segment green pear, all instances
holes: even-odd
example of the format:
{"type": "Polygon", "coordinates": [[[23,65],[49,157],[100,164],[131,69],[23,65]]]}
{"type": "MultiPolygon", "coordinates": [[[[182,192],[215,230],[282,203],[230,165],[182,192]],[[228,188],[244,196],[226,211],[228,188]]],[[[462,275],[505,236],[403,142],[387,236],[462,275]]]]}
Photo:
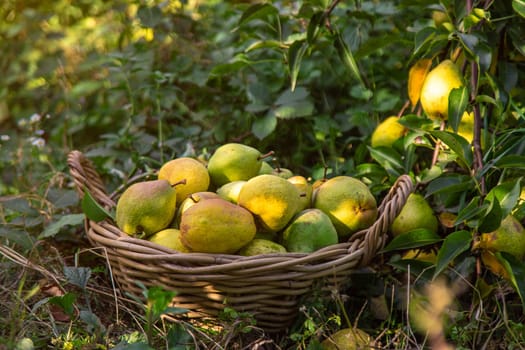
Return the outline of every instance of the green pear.
{"type": "Polygon", "coordinates": [[[391,147],[395,142],[403,137],[407,130],[406,127],[399,123],[399,118],[396,116],[390,116],[383,121],[377,125],[372,134],[371,139],[371,146],[375,148],[380,146],[387,147],[391,147]]]}
{"type": "Polygon", "coordinates": [[[348,176],[337,176],[327,180],[316,188],[313,201],[313,207],[321,210],[329,216],[335,227],[338,233],[340,238],[346,238],[359,230],[367,228],[373,224],[377,218],[378,214],[377,203],[375,198],[367,186],[361,181],[355,178],[348,176]]]}
{"type": "Polygon", "coordinates": [[[303,176],[299,175],[295,175],[287,179],[290,182],[299,190],[300,196],[300,202],[301,204],[299,210],[303,210],[311,207],[312,203],[313,185],[303,176]]]}
{"type": "Polygon", "coordinates": [[[264,254],[281,253],[285,253],[287,252],[284,246],[271,240],[259,238],[255,238],[239,250],[238,254],[244,256],[251,256],[264,254]]]}
{"type": "Polygon", "coordinates": [[[287,251],[292,252],[300,252],[309,253],[324,247],[338,243],[338,234],[329,216],[319,209],[307,209],[298,213],[292,220],[283,232],[283,244],[287,251]]]}
{"type": "Polygon", "coordinates": [[[259,171],[258,175],[267,174],[272,174],[273,170],[274,170],[272,166],[266,161],[263,161],[261,165],[261,167],[259,171]]]}
{"type": "Polygon", "coordinates": [[[505,252],[511,254],[522,260],[525,255],[525,229],[521,223],[517,218],[510,214],[502,220],[499,228],[489,233],[482,233],[478,244],[480,248],[495,252],[505,252]]]}
{"type": "Polygon", "coordinates": [[[344,328],[337,331],[326,339],[321,342],[321,350],[356,350],[360,349],[365,350],[370,350],[376,348],[373,346],[373,338],[367,333],[363,329],[353,328],[344,328]]]}
{"type": "Polygon", "coordinates": [[[247,180],[259,174],[264,156],[256,149],[247,145],[236,143],[228,143],[217,148],[208,161],[208,170],[212,182],[217,188],[229,182],[240,180],[247,180]]]}
{"type": "Polygon", "coordinates": [[[239,205],[247,209],[255,215],[264,229],[272,232],[276,232],[284,228],[294,215],[297,213],[300,206],[300,193],[294,185],[285,179],[274,175],[265,174],[259,175],[247,181],[241,189],[238,200],[239,205]]]}
{"type": "Polygon", "coordinates": [[[424,81],[422,86],[420,100],[422,108],[428,117],[433,120],[448,120],[449,96],[450,92],[455,88],[458,88],[464,86],[463,78],[459,69],[451,60],[445,60],[429,72],[424,81]]]}
{"type": "Polygon", "coordinates": [[[278,167],[273,169],[272,174],[287,179],[295,175],[294,174],[291,170],[289,170],[291,169],[278,167]]]}
{"type": "Polygon", "coordinates": [[[181,238],[182,243],[193,252],[225,254],[233,254],[247,244],[255,237],[256,231],[256,226],[253,215],[247,210],[242,207],[231,203],[221,198],[203,200],[193,205],[182,214],[180,226],[181,238]]]}
{"type": "Polygon", "coordinates": [[[128,187],[122,194],[117,203],[116,210],[116,222],[118,227],[127,234],[147,237],[169,226],[175,215],[177,196],[176,191],[167,180],[153,180],[135,183],[128,187]]]}
{"type": "Polygon", "coordinates": [[[395,236],[417,229],[427,229],[436,234],[438,230],[438,221],[430,205],[427,201],[424,196],[418,193],[411,193],[397,217],[393,221],[390,228],[391,233],[395,236]]]}
{"type": "Polygon", "coordinates": [[[238,197],[241,189],[246,182],[245,180],[238,180],[236,181],[228,182],[216,190],[216,192],[220,197],[233,203],[236,204],[238,203],[238,197]]]}

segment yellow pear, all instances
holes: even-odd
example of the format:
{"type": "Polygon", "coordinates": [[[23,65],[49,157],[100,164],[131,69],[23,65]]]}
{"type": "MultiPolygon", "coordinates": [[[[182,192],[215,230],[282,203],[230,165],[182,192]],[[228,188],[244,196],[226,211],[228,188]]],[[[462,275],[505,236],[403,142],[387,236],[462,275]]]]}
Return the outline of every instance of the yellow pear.
{"type": "Polygon", "coordinates": [[[212,182],[217,188],[229,182],[240,180],[247,180],[259,174],[264,156],[256,149],[247,145],[236,143],[227,143],[217,148],[208,161],[208,170],[212,182]]]}
{"type": "MultiPolygon", "coordinates": [[[[469,143],[473,143],[474,133],[474,113],[465,111],[462,116],[460,123],[458,126],[457,134],[461,136],[466,139],[469,143]]],[[[485,142],[486,130],[482,128],[481,133],[481,146],[483,150],[485,147],[485,142]]],[[[451,127],[447,126],[449,131],[453,131],[451,127]]]]}
{"type": "Polygon", "coordinates": [[[355,178],[348,176],[337,176],[327,180],[320,185],[315,191],[313,202],[313,207],[321,210],[329,216],[341,238],[345,238],[358,231],[367,228],[373,224],[377,218],[378,214],[377,203],[375,198],[367,186],[361,181],[355,178]]]}
{"type": "Polygon", "coordinates": [[[312,203],[313,187],[311,183],[303,176],[299,175],[295,175],[287,179],[290,182],[299,190],[300,196],[300,204],[299,210],[303,210],[311,207],[312,203]]]}
{"type": "Polygon", "coordinates": [[[180,205],[177,210],[174,224],[175,228],[179,227],[182,214],[190,207],[195,204],[201,201],[209,199],[214,199],[221,198],[217,193],[208,191],[201,191],[203,192],[198,192],[190,194],[180,205]]]}
{"type": "Polygon", "coordinates": [[[409,71],[408,78],[408,95],[411,102],[412,106],[414,106],[419,102],[421,91],[422,86],[427,74],[430,69],[432,63],[432,59],[420,59],[414,63],[411,67],[409,71]]]}
{"type": "Polygon", "coordinates": [[[281,253],[285,253],[287,252],[284,246],[271,240],[259,238],[255,238],[239,250],[238,254],[244,256],[251,256],[264,254],[281,253]]]}
{"type": "Polygon", "coordinates": [[[231,254],[235,253],[253,239],[256,233],[256,226],[253,215],[247,210],[237,205],[231,203],[223,199],[219,198],[201,201],[193,205],[182,213],[180,226],[181,238],[182,243],[193,252],[231,254]]]}
{"type": "Polygon", "coordinates": [[[246,182],[245,180],[238,180],[236,181],[228,182],[216,190],[216,193],[222,198],[236,204],[238,203],[238,200],[239,194],[243,186],[246,182]]]}
{"type": "Polygon", "coordinates": [[[287,251],[292,252],[301,252],[308,253],[313,252],[321,248],[338,243],[338,234],[329,216],[319,209],[311,208],[299,212],[286,227],[283,233],[282,240],[283,244],[287,251]]]}
{"type": "Polygon", "coordinates": [[[390,228],[391,233],[395,236],[397,236],[416,229],[427,229],[434,233],[437,233],[438,227],[438,220],[434,213],[432,208],[423,195],[416,193],[411,193],[408,197],[403,207],[398,215],[394,220],[390,228]]]}
{"type": "Polygon", "coordinates": [[[247,181],[241,189],[238,200],[239,205],[247,209],[255,215],[264,229],[272,232],[276,232],[284,228],[294,215],[297,213],[300,206],[300,193],[294,185],[282,177],[268,174],[259,175],[247,181]]]}
{"type": "Polygon", "coordinates": [[[179,252],[186,253],[190,251],[182,242],[180,238],[180,230],[173,228],[167,228],[154,234],[147,239],[152,242],[171,249],[175,250],[179,252]]]}
{"type": "Polygon", "coordinates": [[[374,349],[373,344],[373,340],[371,336],[364,331],[358,328],[345,328],[341,329],[330,336],[326,339],[322,341],[321,346],[321,350],[343,350],[374,349]]]}
{"type": "Polygon", "coordinates": [[[448,110],[449,104],[448,100],[450,92],[455,88],[463,87],[464,83],[463,78],[459,69],[453,61],[446,59],[428,73],[423,83],[420,99],[421,105],[424,111],[429,118],[433,120],[448,120],[448,110]]]}
{"type": "Polygon", "coordinates": [[[450,21],[446,12],[438,10],[434,10],[433,12],[432,10],[432,19],[436,28],[438,28],[444,24],[445,23],[449,23],[450,21]]]}
{"type": "Polygon", "coordinates": [[[482,233],[478,244],[480,248],[495,252],[505,252],[511,254],[520,259],[525,258],[525,230],[520,221],[510,214],[502,220],[499,228],[489,233],[482,233]]]}
{"type": "Polygon", "coordinates": [[[492,251],[488,250],[482,250],[480,256],[481,256],[481,260],[484,266],[494,274],[503,278],[510,281],[510,276],[503,264],[501,263],[492,251]]]}
{"type": "Polygon", "coordinates": [[[405,134],[407,130],[403,125],[399,123],[399,118],[396,116],[390,116],[383,121],[377,125],[372,134],[371,139],[371,146],[375,148],[382,146],[386,147],[390,147],[398,140],[402,138],[405,134]]]}
{"type": "Polygon", "coordinates": [[[116,210],[116,222],[118,227],[124,232],[130,235],[144,236],[148,236],[169,226],[175,215],[177,198],[176,191],[167,180],[152,180],[135,183],[128,187],[122,194],[117,203],[116,210]]]}
{"type": "Polygon", "coordinates": [[[172,186],[176,184],[177,196],[177,204],[180,204],[189,194],[196,192],[207,191],[210,184],[210,178],[207,168],[199,161],[193,158],[185,157],[182,157],[173,159],[163,164],[159,170],[158,175],[158,179],[164,179],[169,181],[172,186]]]}

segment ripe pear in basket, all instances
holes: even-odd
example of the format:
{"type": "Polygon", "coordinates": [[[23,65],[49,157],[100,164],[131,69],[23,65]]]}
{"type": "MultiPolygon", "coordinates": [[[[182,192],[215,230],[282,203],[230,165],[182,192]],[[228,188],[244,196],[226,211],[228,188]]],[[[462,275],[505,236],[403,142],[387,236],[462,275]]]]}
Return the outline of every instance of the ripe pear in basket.
{"type": "MultiPolygon", "coordinates": [[[[233,254],[199,253],[183,253],[127,234],[118,228],[114,222],[108,218],[99,221],[86,219],[86,235],[93,246],[100,248],[110,266],[120,292],[142,296],[141,282],[147,287],[156,286],[177,292],[172,302],[174,306],[187,309],[187,313],[173,317],[183,317],[195,323],[205,322],[218,325],[218,317],[226,306],[240,312],[250,312],[259,326],[269,333],[286,331],[299,314],[300,300],[316,288],[335,288],[344,284],[355,269],[369,264],[386,242],[388,229],[414,187],[410,176],[403,175],[398,178],[377,208],[377,219],[367,228],[354,233],[340,242],[309,253],[280,253],[245,256],[233,254]]],[[[118,198],[108,195],[103,182],[90,161],[80,151],[72,151],[68,157],[68,165],[79,195],[83,196],[87,191],[102,206],[109,210],[113,209],[118,198]]]]}
{"type": "Polygon", "coordinates": [[[135,235],[145,237],[150,236],[159,231],[167,227],[173,219],[176,211],[177,193],[174,187],[166,180],[152,180],[139,182],[130,186],[124,191],[117,204],[116,209],[116,222],[118,227],[124,232],[130,235],[135,235]]]}
{"type": "Polygon", "coordinates": [[[182,213],[180,225],[181,237],[182,242],[190,251],[204,253],[215,253],[234,254],[255,237],[256,231],[256,227],[253,215],[247,210],[240,206],[233,204],[226,200],[220,198],[204,200],[196,203],[182,213]]]}

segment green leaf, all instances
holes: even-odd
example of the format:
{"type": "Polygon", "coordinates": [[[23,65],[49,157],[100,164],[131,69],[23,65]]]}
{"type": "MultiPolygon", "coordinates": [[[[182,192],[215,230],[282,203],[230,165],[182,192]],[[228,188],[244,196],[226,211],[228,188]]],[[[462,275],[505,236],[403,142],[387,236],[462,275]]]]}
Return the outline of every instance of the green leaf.
{"type": "Polygon", "coordinates": [[[370,38],[359,47],[356,51],[354,55],[355,59],[357,60],[365,58],[378,51],[384,50],[388,46],[392,45],[401,44],[409,46],[400,35],[396,33],[390,34],[385,33],[385,34],[379,37],[374,37],[370,38]]]}
{"type": "Polygon", "coordinates": [[[282,46],[281,42],[280,42],[276,40],[258,40],[249,45],[244,51],[244,52],[248,52],[259,49],[266,49],[271,48],[269,49],[276,48],[281,48],[282,46]]]}
{"type": "Polygon", "coordinates": [[[86,323],[88,332],[92,334],[94,333],[98,333],[98,334],[102,333],[106,331],[106,328],[102,323],[100,319],[97,315],[92,312],[88,310],[81,310],[79,316],[81,320],[85,323],[86,323]]]}
{"type": "Polygon", "coordinates": [[[15,244],[21,246],[17,249],[28,251],[34,248],[37,238],[28,232],[25,227],[15,228],[8,225],[0,225],[0,242],[4,242],[9,241],[9,244],[15,244]]]}
{"type": "Polygon", "coordinates": [[[176,292],[174,291],[167,290],[161,287],[155,286],[149,288],[145,291],[142,292],[147,299],[147,306],[152,314],[155,320],[159,318],[163,314],[167,313],[169,306],[176,294],[176,292]]]}
{"type": "Polygon", "coordinates": [[[279,14],[278,9],[272,5],[268,3],[258,3],[251,6],[243,12],[239,20],[238,25],[240,26],[249,22],[256,19],[265,19],[270,15],[279,14]]]}
{"type": "Polygon", "coordinates": [[[514,288],[520,297],[523,311],[525,312],[525,263],[523,260],[519,259],[512,255],[505,252],[497,252],[494,254],[502,264],[509,275],[512,284],[514,288]]]}
{"type": "Polygon", "coordinates": [[[473,155],[472,151],[471,146],[464,138],[456,134],[446,131],[434,130],[429,132],[430,134],[439,139],[446,145],[456,154],[459,159],[459,164],[468,170],[470,170],[471,165],[473,161],[473,155]]]}
{"type": "Polygon", "coordinates": [[[85,290],[88,282],[91,276],[91,269],[87,267],[64,266],[64,274],[67,279],[67,281],[85,290]]]}
{"type": "Polygon", "coordinates": [[[344,40],[340,32],[336,30],[334,41],[334,45],[337,50],[338,54],[344,64],[349,70],[352,75],[358,80],[361,85],[365,85],[363,80],[358,66],[356,62],[352,52],[344,40]]]}
{"type": "Polygon", "coordinates": [[[320,11],[316,12],[312,15],[308,24],[307,31],[307,42],[310,44],[314,43],[316,39],[319,32],[319,30],[323,24],[323,21],[325,17],[325,12],[323,11],[320,11]]]}
{"type": "Polygon", "coordinates": [[[392,251],[409,249],[422,247],[434,244],[438,242],[442,241],[442,238],[435,233],[427,229],[420,228],[422,229],[416,229],[399,235],[393,238],[390,242],[382,251],[383,253],[392,251]]]}
{"type": "Polygon", "coordinates": [[[492,52],[491,48],[487,44],[484,38],[474,34],[458,33],[457,35],[466,51],[470,56],[475,58],[480,67],[481,73],[485,72],[489,69],[492,59],[492,52]]]}
{"type": "Polygon", "coordinates": [[[301,101],[307,98],[309,98],[310,95],[308,91],[305,87],[300,86],[293,90],[286,90],[279,96],[275,102],[275,105],[280,105],[289,104],[301,101]]]}
{"type": "Polygon", "coordinates": [[[183,324],[178,322],[179,323],[173,323],[169,329],[166,338],[168,345],[169,350],[185,350],[190,349],[194,342],[192,334],[187,330],[183,324]]]}
{"type": "Polygon", "coordinates": [[[384,168],[377,164],[373,163],[363,163],[356,166],[356,171],[353,175],[359,178],[364,177],[372,177],[376,178],[381,179],[385,178],[388,175],[384,168]]]}
{"type": "Polygon", "coordinates": [[[414,57],[419,57],[423,51],[425,51],[430,43],[432,43],[437,34],[436,28],[432,27],[424,27],[415,34],[414,39],[414,51],[412,55],[414,57]]]}
{"type": "Polygon", "coordinates": [[[491,189],[491,190],[487,195],[485,199],[489,201],[497,200],[501,208],[501,216],[506,217],[514,209],[518,202],[520,198],[521,190],[521,178],[517,179],[517,180],[500,184],[491,189]]]}
{"type": "Polygon", "coordinates": [[[483,218],[487,211],[490,203],[484,203],[480,205],[480,197],[475,195],[471,200],[465,207],[460,210],[456,219],[456,225],[468,222],[470,227],[476,228],[478,227],[480,218],[483,218]]]}
{"type": "Polygon", "coordinates": [[[221,64],[216,65],[212,68],[210,72],[210,76],[217,76],[229,74],[236,72],[252,63],[245,54],[238,54],[232,58],[229,62],[221,64]]]}
{"type": "Polygon", "coordinates": [[[449,102],[448,115],[448,122],[454,131],[457,133],[460,122],[469,100],[468,91],[467,86],[456,88],[451,91],[448,98],[449,102]]]}
{"type": "Polygon", "coordinates": [[[469,231],[461,230],[449,234],[445,239],[441,247],[438,252],[437,259],[436,268],[434,274],[434,278],[438,276],[452,261],[462,253],[469,249],[472,241],[472,235],[469,231]]]}
{"type": "Polygon", "coordinates": [[[303,101],[297,101],[289,104],[278,106],[280,107],[275,108],[273,112],[275,116],[281,119],[290,119],[309,116],[313,114],[314,108],[314,104],[309,100],[305,100],[303,101]]]}
{"type": "Polygon", "coordinates": [[[138,342],[128,343],[124,341],[122,341],[114,347],[113,350],[155,350],[154,348],[150,347],[147,343],[142,341],[138,342]]]}
{"type": "Polygon", "coordinates": [[[512,0],[512,7],[515,12],[522,17],[524,17],[525,19],[525,0],[512,0]]]}
{"type": "Polygon", "coordinates": [[[509,155],[499,159],[494,165],[499,168],[518,168],[525,169],[525,156],[519,155],[509,155]]]}
{"type": "Polygon", "coordinates": [[[89,95],[97,91],[102,88],[104,84],[102,81],[90,80],[84,80],[86,81],[81,81],[74,85],[71,90],[70,92],[70,96],[68,96],[72,99],[77,99],[81,97],[89,95]]]}
{"type": "Polygon", "coordinates": [[[462,175],[456,174],[451,174],[453,175],[439,177],[429,183],[427,187],[427,195],[437,194],[442,193],[450,193],[465,192],[469,190],[474,186],[473,179],[469,176],[462,175]]]}
{"type": "Polygon", "coordinates": [[[81,207],[84,213],[88,219],[94,221],[99,222],[107,218],[113,218],[111,214],[96,201],[92,196],[90,192],[86,190],[82,199],[81,203],[81,207]]]}
{"type": "Polygon", "coordinates": [[[139,19],[143,26],[147,27],[152,28],[159,24],[163,17],[162,11],[159,7],[155,6],[151,7],[145,6],[141,6],[137,11],[137,15],[139,19]]]}
{"type": "Polygon", "coordinates": [[[297,83],[297,79],[299,74],[301,62],[304,55],[308,47],[308,43],[304,40],[297,40],[292,43],[288,51],[288,61],[290,74],[291,86],[291,90],[294,91],[297,83]]]}
{"type": "Polygon", "coordinates": [[[402,155],[398,153],[395,149],[387,147],[375,147],[377,148],[368,147],[370,154],[374,160],[378,162],[386,171],[397,177],[401,175],[404,171],[404,166],[403,159],[402,155]]]}
{"type": "Polygon", "coordinates": [[[484,199],[484,203],[488,204],[487,209],[485,215],[481,218],[480,223],[478,229],[479,232],[492,232],[500,226],[502,218],[502,210],[499,202],[497,198],[494,198],[491,200],[484,199]]]}
{"type": "Polygon", "coordinates": [[[252,124],[252,131],[254,135],[260,140],[264,139],[266,137],[272,133],[275,129],[277,125],[277,119],[275,115],[271,113],[269,113],[262,117],[257,118],[252,124]]]}
{"type": "Polygon", "coordinates": [[[82,224],[85,218],[85,214],[69,214],[61,217],[56,221],[47,226],[42,232],[39,236],[39,239],[55,236],[59,232],[62,227],[70,225],[71,226],[77,226],[82,224]]]}
{"type": "Polygon", "coordinates": [[[69,292],[61,296],[56,296],[49,298],[48,302],[54,305],[56,305],[60,307],[68,316],[73,317],[75,309],[74,308],[74,304],[77,298],[75,293],[69,292]]]}

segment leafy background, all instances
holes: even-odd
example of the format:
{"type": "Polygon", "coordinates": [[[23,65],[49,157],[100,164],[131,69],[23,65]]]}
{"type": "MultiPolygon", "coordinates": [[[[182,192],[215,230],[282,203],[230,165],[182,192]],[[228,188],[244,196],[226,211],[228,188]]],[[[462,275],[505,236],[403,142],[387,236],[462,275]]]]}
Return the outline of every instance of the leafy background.
{"type": "MultiPolygon", "coordinates": [[[[350,321],[367,329],[386,348],[428,347],[428,333],[415,331],[407,318],[403,297],[407,289],[424,295],[425,286],[444,275],[452,286],[459,285],[453,314],[438,310],[439,317],[446,317],[445,337],[459,348],[492,347],[497,339],[508,348],[517,348],[525,342],[522,311],[524,263],[504,254],[498,257],[513,278],[506,280],[486,270],[471,246],[480,233],[492,230],[510,212],[523,222],[525,215],[522,180],[525,158],[524,118],[525,4],[521,1],[337,1],[319,0],[263,2],[237,1],[61,1],[4,1],[0,6],[0,66],[3,73],[0,82],[0,194],[2,287],[1,324],[10,325],[0,332],[0,347],[22,346],[30,340],[35,347],[87,348],[165,345],[175,349],[194,331],[180,325],[167,329],[158,326],[170,293],[149,290],[152,302],[143,312],[127,308],[126,303],[113,299],[104,262],[96,258],[82,233],[83,214],[65,162],[68,152],[77,148],[91,158],[110,191],[119,191],[132,176],[153,171],[171,157],[187,155],[206,159],[217,146],[226,142],[242,142],[276,154],[275,164],[316,179],[342,173],[363,178],[379,199],[400,174],[411,174],[438,214],[453,214],[454,221],[443,221],[437,237],[421,231],[409,240],[393,241],[375,265],[356,273],[355,281],[366,281],[363,291],[344,300],[310,300],[295,328],[276,342],[283,348],[316,348],[321,338],[350,321]],[[452,97],[450,124],[454,131],[465,109],[478,115],[474,129],[479,133],[473,147],[451,130],[441,131],[408,101],[408,69],[425,57],[437,62],[448,57],[458,60],[468,85],[452,97]],[[369,139],[376,125],[390,115],[400,115],[411,132],[392,148],[371,148],[369,139]],[[421,247],[438,251],[437,266],[423,266],[407,275],[407,265],[397,259],[402,249],[421,247]],[[126,311],[126,318],[115,323],[116,314],[100,312],[117,303],[126,311]],[[378,304],[390,306],[387,318],[372,314],[378,304]],[[446,14],[447,21],[440,25],[433,16],[436,10],[446,14]],[[431,160],[436,148],[441,149],[436,161],[431,160]]],[[[226,309],[225,321],[234,336],[206,335],[216,348],[250,346],[260,338],[250,327],[250,316],[226,309]]]]}

